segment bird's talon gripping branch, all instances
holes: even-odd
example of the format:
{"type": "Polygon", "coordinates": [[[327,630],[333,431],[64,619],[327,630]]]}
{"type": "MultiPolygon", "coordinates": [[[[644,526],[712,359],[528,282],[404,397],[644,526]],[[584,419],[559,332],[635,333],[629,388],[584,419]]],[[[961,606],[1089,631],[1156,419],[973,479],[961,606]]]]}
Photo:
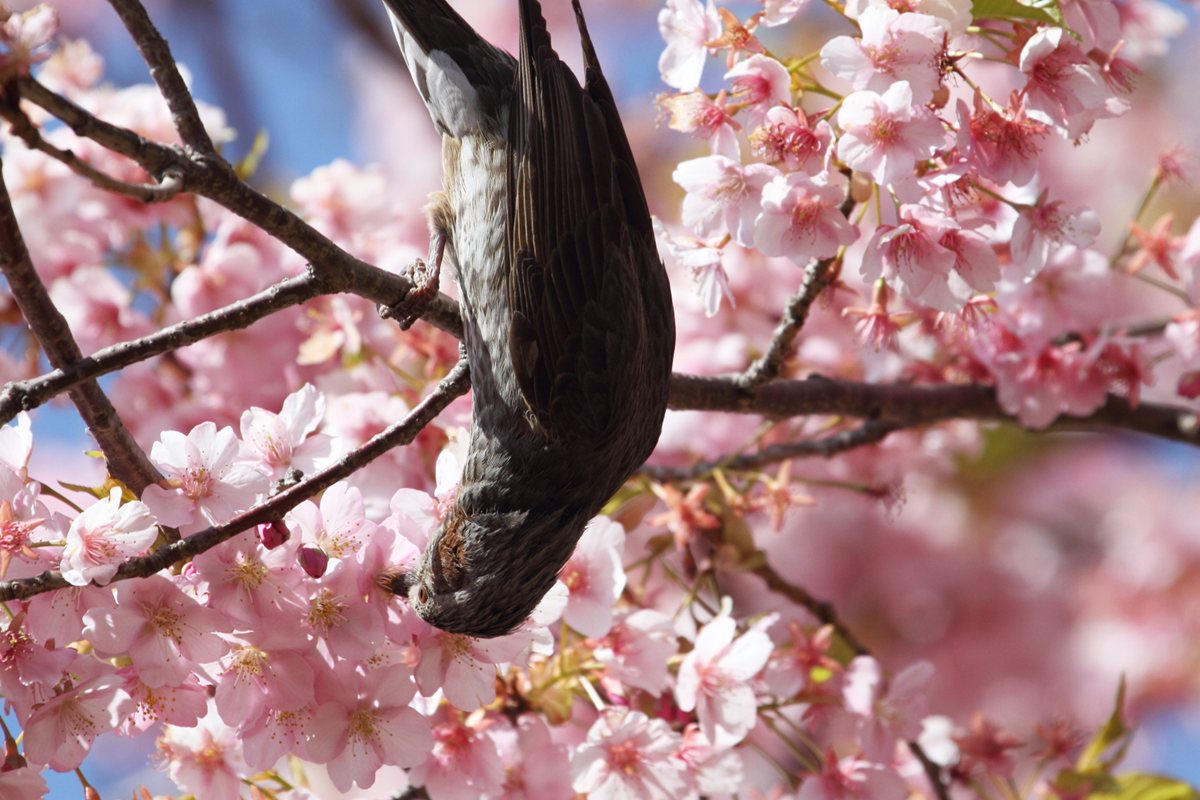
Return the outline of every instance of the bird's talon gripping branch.
{"type": "Polygon", "coordinates": [[[408,330],[438,294],[440,281],[440,272],[446,244],[445,236],[435,236],[430,246],[430,256],[428,260],[417,258],[409,267],[407,272],[413,286],[402,299],[388,306],[381,307],[380,315],[386,319],[395,319],[402,330],[408,330]]]}

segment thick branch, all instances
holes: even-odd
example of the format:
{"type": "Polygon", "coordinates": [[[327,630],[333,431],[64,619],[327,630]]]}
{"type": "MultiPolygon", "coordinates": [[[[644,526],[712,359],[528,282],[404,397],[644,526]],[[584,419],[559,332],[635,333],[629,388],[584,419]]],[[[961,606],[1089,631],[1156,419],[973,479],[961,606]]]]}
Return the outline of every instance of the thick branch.
{"type": "MultiPolygon", "coordinates": [[[[162,547],[148,555],[125,562],[117,572],[114,581],[146,577],[206,551],[255,526],[278,520],[305,500],[353,474],[398,445],[407,444],[455,399],[469,389],[469,372],[467,362],[463,357],[429,395],[418,404],[403,420],[384,431],[342,460],[307,478],[221,525],[212,527],[162,547]]],[[[69,586],[59,572],[46,572],[34,577],[0,583],[0,602],[30,597],[69,586]]]]}
{"type": "MultiPolygon", "coordinates": [[[[755,389],[743,388],[740,375],[705,377],[676,374],[672,381],[668,407],[679,410],[729,411],[778,418],[812,414],[829,414],[873,419],[906,427],[925,425],[953,419],[999,420],[1020,423],[999,405],[993,388],[980,385],[939,385],[873,384],[834,380],[815,375],[803,380],[771,382],[755,389]]],[[[1061,417],[1050,429],[1059,430],[1124,430],[1200,446],[1200,422],[1195,411],[1180,407],[1143,403],[1133,408],[1125,399],[1111,394],[1100,408],[1085,417],[1061,417]]]]}
{"type": "MultiPolygon", "coordinates": [[[[5,182],[0,173],[0,270],[8,281],[9,288],[22,314],[51,364],[57,368],[68,367],[78,361],[82,355],[65,319],[55,306],[35,269],[19,227],[5,182]]],[[[107,397],[93,379],[71,389],[70,396],[93,437],[104,452],[110,473],[139,495],[148,486],[160,480],[161,476],[135,441],[107,397]]]]}
{"type": "Polygon", "coordinates": [[[216,157],[216,150],[203,124],[197,107],[172,55],[167,41],[157,29],[139,0],[109,0],[136,44],[150,70],[151,74],[171,112],[174,124],[183,142],[188,146],[201,153],[216,157]]]}

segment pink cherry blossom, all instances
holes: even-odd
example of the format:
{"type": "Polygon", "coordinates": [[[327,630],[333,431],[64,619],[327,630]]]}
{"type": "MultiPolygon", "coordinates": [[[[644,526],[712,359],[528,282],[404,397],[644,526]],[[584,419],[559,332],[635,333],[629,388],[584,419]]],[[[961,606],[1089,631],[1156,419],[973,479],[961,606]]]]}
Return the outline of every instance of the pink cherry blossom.
{"type": "Polygon", "coordinates": [[[618,620],[596,646],[594,657],[606,667],[607,674],[620,683],[638,688],[655,695],[661,694],[668,684],[668,661],[678,651],[678,643],[670,619],[662,613],[652,609],[638,609],[618,620]]]}
{"type": "Polygon", "coordinates": [[[687,92],[665,95],[659,98],[659,104],[669,115],[669,128],[711,141],[712,153],[735,159],[740,158],[740,146],[735,132],[741,126],[726,108],[726,96],[724,92],[720,93],[715,100],[699,89],[687,92]]]}
{"type": "Polygon", "coordinates": [[[290,469],[296,469],[309,476],[332,460],[333,450],[331,438],[317,432],[325,412],[325,397],[309,383],[286,398],[278,415],[257,407],[252,407],[241,416],[241,432],[244,443],[271,478],[279,479],[290,469]]]}
{"type": "Polygon", "coordinates": [[[760,198],[763,187],[780,172],[766,164],[744,165],[720,154],[681,162],[672,177],[688,193],[684,199],[682,221],[702,237],[729,235],[740,244],[748,246],[752,245],[754,221],[759,211],[760,198]]]}
{"type": "Polygon", "coordinates": [[[551,730],[544,717],[536,714],[524,714],[517,720],[515,728],[505,730],[497,725],[489,730],[496,742],[505,771],[502,797],[506,800],[554,800],[571,796],[571,768],[567,748],[552,738],[551,730]]]}
{"type": "Polygon", "coordinates": [[[826,120],[820,120],[814,126],[801,110],[781,105],[769,109],[761,125],[750,136],[753,153],[767,162],[781,166],[790,172],[800,172],[813,176],[825,171],[833,137],[832,128],[826,120]]]}
{"type": "Polygon", "coordinates": [[[165,431],[151,449],[151,458],[164,475],[169,488],[153,485],[144,490],[142,500],[162,524],[178,527],[188,533],[229,520],[238,512],[249,508],[265,487],[265,478],[247,464],[238,462],[241,447],[232,429],[227,427],[219,430],[213,422],[205,422],[196,426],[186,435],[176,431],[165,431]]]}
{"type": "Polygon", "coordinates": [[[514,660],[524,651],[528,643],[527,636],[519,632],[495,639],[485,640],[459,634],[449,633],[432,628],[414,615],[406,615],[400,634],[392,637],[399,644],[416,646],[420,652],[420,661],[416,670],[416,680],[422,694],[429,697],[440,689],[451,704],[464,711],[471,711],[491,701],[495,696],[496,665],[514,660]]]}
{"type": "Polygon", "coordinates": [[[728,794],[735,796],[743,785],[744,771],[741,756],[736,750],[715,748],[701,732],[698,726],[692,724],[687,726],[683,734],[683,742],[677,756],[688,765],[688,778],[697,794],[704,796],[728,794]]]}
{"type": "Polygon", "coordinates": [[[446,705],[433,719],[433,749],[428,759],[409,773],[410,780],[416,785],[423,786],[431,798],[470,798],[495,796],[501,789],[504,782],[505,772],[495,742],[487,732],[470,724],[461,713],[446,705]]]}
{"type": "Polygon", "coordinates": [[[365,519],[365,512],[361,490],[341,481],[322,493],[319,505],[310,501],[295,508],[286,518],[292,529],[300,534],[302,542],[316,546],[333,558],[343,559],[354,556],[373,534],[377,526],[365,519]]]}
{"type": "Polygon", "coordinates": [[[970,111],[965,101],[959,100],[957,106],[959,124],[958,147],[975,169],[996,183],[1010,182],[1019,187],[1031,182],[1035,176],[1039,157],[1049,132],[1047,125],[1029,117],[1019,97],[1014,94],[1008,107],[993,109],[978,91],[974,96],[974,111],[970,111]]]}
{"type": "Polygon", "coordinates": [[[586,636],[595,637],[603,636],[612,627],[613,609],[625,586],[627,580],[620,560],[626,533],[621,525],[605,517],[596,517],[588,523],[571,557],[558,576],[571,593],[563,616],[568,625],[586,636]]]}
{"type": "Polygon", "coordinates": [[[146,505],[137,501],[121,504],[122,490],[114,486],[108,497],[91,505],[72,521],[62,553],[61,571],[64,579],[73,585],[82,586],[94,581],[100,585],[108,584],[123,560],[145,552],[158,536],[157,524],[146,505]]]}
{"type": "Polygon", "coordinates": [[[870,8],[892,7],[901,12],[913,12],[936,18],[947,30],[951,38],[961,36],[973,21],[971,2],[967,0],[913,0],[900,6],[894,5],[886,0],[847,0],[844,13],[851,19],[860,19],[863,13],[870,8]]]}
{"type": "Polygon", "coordinates": [[[1038,31],[1026,42],[1021,52],[1019,64],[1028,81],[1022,93],[1024,97],[1028,115],[1061,129],[1075,139],[1086,132],[1094,118],[1091,114],[1104,108],[1109,98],[1109,92],[1097,67],[1063,28],[1047,28],[1038,31]]]}
{"type": "Polygon", "coordinates": [[[874,798],[903,797],[907,795],[907,788],[902,778],[884,764],[875,763],[858,756],[847,756],[839,759],[832,750],[827,752],[822,771],[805,779],[795,800],[847,800],[851,798],[870,800],[874,798]]]}
{"type": "Polygon", "coordinates": [[[741,741],[754,726],[757,716],[757,706],[750,680],[766,666],[773,644],[764,629],[774,620],[768,617],[756,624],[740,636],[736,636],[737,624],[730,614],[728,602],[720,614],[701,628],[693,647],[680,666],[675,688],[675,696],[680,708],[685,711],[695,710],[701,729],[708,741],[721,748],[729,747],[741,741]]]}
{"type": "Polygon", "coordinates": [[[301,577],[295,569],[296,552],[293,540],[270,551],[259,545],[254,536],[247,531],[224,544],[195,557],[183,575],[205,598],[208,606],[245,625],[278,624],[281,629],[296,633],[290,623],[300,615],[304,600],[299,593],[301,577]]]}
{"type": "Polygon", "coordinates": [[[54,689],[80,656],[70,647],[57,648],[36,640],[23,614],[19,614],[8,622],[6,628],[0,632],[0,693],[20,717],[27,717],[37,705],[45,702],[54,695],[54,689]]]}
{"type": "Polygon", "coordinates": [[[788,23],[808,5],[811,0],[761,0],[763,7],[763,24],[769,27],[774,27],[788,23]]]}
{"type": "Polygon", "coordinates": [[[587,739],[573,755],[571,768],[573,777],[572,788],[594,800],[622,800],[635,797],[647,800],[670,800],[684,795],[686,791],[686,763],[675,756],[680,744],[680,737],[661,719],[648,719],[642,712],[621,708],[609,708],[604,711],[588,732],[587,739]]]}
{"type": "Polygon", "coordinates": [[[881,665],[871,656],[858,656],[846,668],[843,690],[845,709],[859,718],[859,735],[865,756],[886,762],[891,758],[897,741],[915,738],[919,731],[919,722],[927,713],[929,685],[935,672],[929,662],[920,662],[908,667],[890,679],[885,679],[881,665]]]}
{"type": "Polygon", "coordinates": [[[831,185],[823,178],[813,179],[799,172],[775,177],[762,191],[762,212],[755,225],[755,245],[762,253],[772,256],[784,256],[801,265],[812,259],[833,257],[840,247],[852,242],[858,237],[858,231],[841,212],[839,208],[845,197],[845,187],[836,183],[831,185]]]}
{"type": "Polygon", "coordinates": [[[51,51],[45,46],[57,33],[59,25],[58,15],[54,8],[46,4],[39,4],[32,9],[21,13],[11,13],[5,10],[6,19],[0,20],[0,71],[6,78],[16,74],[28,74],[31,65],[42,61],[49,57],[51,51]]]}
{"type": "Polygon", "coordinates": [[[1091,245],[1100,231],[1100,223],[1094,211],[1084,207],[1068,207],[1064,201],[1046,201],[1047,194],[1044,190],[1034,205],[1023,208],[1013,228],[1011,249],[1013,263],[1027,279],[1039,273],[1056,247],[1069,244],[1083,248],[1091,245]]]}
{"type": "Polygon", "coordinates": [[[221,657],[229,647],[217,633],[227,625],[224,616],[205,607],[187,595],[169,577],[153,576],[148,578],[119,583],[116,590],[117,604],[114,608],[92,609],[84,614],[84,633],[100,654],[110,657],[128,654],[141,679],[151,687],[180,684],[194,670],[221,657]]]}
{"type": "Polygon", "coordinates": [[[130,697],[122,688],[122,681],[111,673],[97,676],[59,694],[37,708],[24,725],[24,742],[27,755],[33,762],[45,764],[58,771],[73,770],[81,764],[96,737],[113,730],[124,715],[130,711],[130,697]]]}
{"type": "Polygon", "coordinates": [[[972,290],[989,291],[1000,278],[997,256],[979,235],[965,229],[955,220],[919,206],[903,206],[899,226],[879,225],[863,256],[861,274],[868,282],[883,278],[894,284],[905,296],[944,311],[958,310],[971,297],[972,290]]]}
{"type": "Polygon", "coordinates": [[[364,602],[364,593],[358,563],[353,559],[340,559],[318,580],[308,581],[303,584],[309,591],[299,622],[312,637],[323,641],[333,655],[343,659],[369,659],[379,649],[385,638],[386,609],[375,603],[364,602]]]}
{"type": "Polygon", "coordinates": [[[697,0],[667,0],[665,8],[658,13],[658,27],[667,45],[659,62],[659,71],[665,83],[679,90],[689,90],[698,87],[708,53],[708,44],[720,35],[722,27],[712,0],[706,0],[707,6],[697,0]]]}
{"type": "Polygon", "coordinates": [[[48,794],[48,785],[36,766],[25,765],[13,768],[0,767],[0,794],[9,800],[40,800],[48,794]]]}
{"type": "Polygon", "coordinates": [[[205,684],[194,674],[178,685],[151,687],[143,682],[134,667],[122,667],[117,673],[124,681],[123,687],[133,700],[134,712],[125,717],[118,729],[122,734],[134,736],[160,725],[172,725],[187,728],[193,727],[207,714],[209,706],[209,686],[205,684]]]}
{"type": "Polygon", "coordinates": [[[858,16],[862,38],[836,37],[821,48],[821,63],[830,72],[850,82],[852,89],[882,92],[902,80],[910,85],[913,106],[928,103],[941,83],[940,64],[947,31],[936,18],[916,13],[901,13],[889,7],[871,5],[858,16]]]}
{"type": "Polygon", "coordinates": [[[242,787],[240,776],[246,773],[247,767],[240,754],[240,748],[233,729],[222,723],[211,705],[208,714],[194,727],[164,726],[163,734],[158,742],[159,756],[166,764],[171,779],[198,800],[227,800],[240,794],[242,787]]]}
{"type": "Polygon", "coordinates": [[[837,121],[843,132],[837,143],[837,156],[854,170],[869,174],[881,185],[889,184],[909,174],[918,161],[928,158],[943,144],[946,137],[942,125],[927,108],[913,103],[912,91],[906,80],[893,83],[882,95],[868,90],[854,92],[846,97],[838,113],[837,121]]]}
{"type": "Polygon", "coordinates": [[[314,760],[326,764],[331,779],[339,791],[347,792],[353,784],[365,790],[374,784],[376,772],[384,765],[412,767],[422,763],[434,745],[429,724],[421,715],[407,705],[415,689],[407,669],[385,668],[372,671],[365,676],[357,675],[351,665],[347,663],[336,670],[312,723],[313,740],[310,744],[310,755],[314,760]]]}
{"type": "Polygon", "coordinates": [[[133,306],[133,297],[129,290],[115,279],[109,270],[101,267],[83,267],[55,281],[51,288],[51,296],[57,306],[63,313],[82,350],[87,353],[108,345],[146,335],[154,329],[150,320],[133,306]]]}
{"type": "Polygon", "coordinates": [[[18,413],[13,423],[0,428],[0,466],[7,467],[22,483],[28,479],[28,466],[33,448],[32,422],[28,413],[23,411],[18,413]]]}
{"type": "Polygon", "coordinates": [[[789,105],[792,98],[790,74],[785,66],[770,56],[755,54],[739,62],[725,74],[724,78],[732,83],[733,88],[732,99],[746,106],[740,113],[745,114],[749,125],[753,126],[759,123],[768,109],[777,105],[789,105]]]}

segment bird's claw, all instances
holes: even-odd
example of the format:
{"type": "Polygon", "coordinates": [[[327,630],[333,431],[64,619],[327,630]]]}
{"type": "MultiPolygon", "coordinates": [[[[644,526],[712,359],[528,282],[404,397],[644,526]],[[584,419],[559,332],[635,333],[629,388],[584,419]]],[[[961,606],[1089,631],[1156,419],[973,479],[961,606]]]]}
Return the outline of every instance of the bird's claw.
{"type": "Polygon", "coordinates": [[[425,309],[437,295],[439,287],[439,265],[430,265],[423,259],[417,258],[407,270],[407,276],[413,285],[403,298],[392,304],[380,307],[379,312],[382,318],[396,320],[402,330],[408,330],[416,320],[420,318],[425,309]]]}

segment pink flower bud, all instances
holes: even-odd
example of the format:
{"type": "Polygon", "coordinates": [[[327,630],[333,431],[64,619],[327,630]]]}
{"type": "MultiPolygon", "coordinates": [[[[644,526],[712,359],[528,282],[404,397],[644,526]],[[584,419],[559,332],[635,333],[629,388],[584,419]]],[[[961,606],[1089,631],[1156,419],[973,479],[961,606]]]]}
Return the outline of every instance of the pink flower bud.
{"type": "Polygon", "coordinates": [[[278,520],[268,524],[260,525],[258,529],[260,540],[264,547],[269,550],[277,548],[288,541],[291,536],[291,531],[282,520],[278,520]]]}
{"type": "Polygon", "coordinates": [[[321,578],[326,572],[328,565],[329,557],[322,549],[306,546],[301,548],[299,556],[300,565],[305,572],[311,577],[315,579],[321,578]]]}

